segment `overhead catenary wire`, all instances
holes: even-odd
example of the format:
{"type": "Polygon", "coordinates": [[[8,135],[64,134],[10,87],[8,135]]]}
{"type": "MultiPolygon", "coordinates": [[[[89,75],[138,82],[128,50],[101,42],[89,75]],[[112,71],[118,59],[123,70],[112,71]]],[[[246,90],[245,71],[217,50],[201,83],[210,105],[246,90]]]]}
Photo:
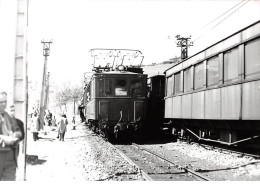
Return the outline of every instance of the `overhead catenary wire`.
{"type": "Polygon", "coordinates": [[[201,28],[200,31],[204,29],[206,27],[211,24],[224,15],[239,5],[240,5],[239,7],[232,12],[227,16],[223,18],[220,22],[217,23],[212,27],[205,33],[199,36],[193,40],[193,43],[198,40],[204,36],[209,32],[215,28],[224,21],[236,12],[251,0],[247,0],[246,3],[245,0],[243,0],[231,8],[227,11],[222,14],[213,20],[212,21],[201,28]],[[243,4],[241,5],[242,2],[243,4]],[[244,1],[245,3],[243,3],[244,1]]]}
{"type": "Polygon", "coordinates": [[[219,16],[214,19],[201,28],[199,30],[192,34],[193,35],[201,31],[205,28],[211,24],[224,15],[236,7],[240,4],[246,0],[243,0],[241,1],[237,4],[226,11],[219,16]]]}

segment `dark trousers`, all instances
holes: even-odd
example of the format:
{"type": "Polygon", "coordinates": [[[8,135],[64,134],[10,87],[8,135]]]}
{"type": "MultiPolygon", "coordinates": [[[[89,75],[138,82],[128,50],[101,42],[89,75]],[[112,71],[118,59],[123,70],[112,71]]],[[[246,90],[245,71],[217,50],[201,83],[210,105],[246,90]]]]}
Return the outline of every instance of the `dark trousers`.
{"type": "Polygon", "coordinates": [[[0,181],[15,181],[16,177],[16,165],[14,151],[13,149],[9,151],[0,151],[0,181]]]}
{"type": "Polygon", "coordinates": [[[33,140],[35,141],[39,139],[38,134],[38,132],[33,132],[33,140]]]}
{"type": "Polygon", "coordinates": [[[65,133],[65,132],[61,133],[60,132],[59,139],[60,141],[64,141],[65,133]]]}

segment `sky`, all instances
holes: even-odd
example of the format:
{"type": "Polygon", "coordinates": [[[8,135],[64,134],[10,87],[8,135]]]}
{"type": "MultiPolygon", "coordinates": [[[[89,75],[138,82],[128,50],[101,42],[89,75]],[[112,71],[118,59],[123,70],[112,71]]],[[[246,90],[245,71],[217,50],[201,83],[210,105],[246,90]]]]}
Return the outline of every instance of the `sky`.
{"type": "MultiPolygon", "coordinates": [[[[219,23],[225,16],[214,22],[201,31],[204,26],[240,2],[241,0],[165,0],[51,0],[29,0],[28,37],[28,51],[27,55],[28,65],[28,75],[30,81],[37,81],[40,87],[42,78],[44,58],[42,54],[43,47],[41,40],[52,40],[48,62],[47,69],[50,74],[50,82],[58,85],[69,81],[73,84],[81,84],[84,72],[91,72],[93,62],[89,55],[89,50],[93,48],[103,48],[136,49],[141,51],[144,56],[143,64],[160,63],[176,56],[180,56],[180,48],[176,47],[176,41],[175,36],[180,35],[186,37],[192,36],[192,41],[202,35],[202,37],[195,41],[193,46],[189,48],[189,55],[191,55],[244,27],[247,26],[260,19],[260,0],[242,1],[246,4],[223,21],[219,23]],[[211,28],[218,23],[214,29],[211,28]]],[[[14,8],[12,2],[7,0],[0,0],[0,23],[10,29],[0,30],[1,36],[0,50],[4,50],[5,56],[1,56],[1,63],[13,60],[13,43],[14,39],[12,35],[14,32],[12,26],[14,8]],[[10,45],[9,49],[5,45],[10,45]]],[[[10,61],[7,65],[11,72],[13,66],[10,61]]],[[[9,77],[11,77],[10,72],[7,72],[9,77]]]]}

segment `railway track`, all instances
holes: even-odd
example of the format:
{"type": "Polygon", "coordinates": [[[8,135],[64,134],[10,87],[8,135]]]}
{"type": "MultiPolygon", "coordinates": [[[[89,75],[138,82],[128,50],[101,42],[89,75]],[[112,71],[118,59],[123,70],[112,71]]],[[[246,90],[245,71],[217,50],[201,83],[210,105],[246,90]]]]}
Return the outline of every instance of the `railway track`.
{"type": "MultiPolygon", "coordinates": [[[[242,156],[246,155],[245,159],[249,159],[248,162],[239,160],[232,162],[229,160],[228,164],[219,164],[213,159],[224,161],[225,157],[224,155],[219,159],[214,153],[212,158],[205,155],[204,151],[201,150],[204,156],[202,160],[198,156],[192,157],[187,156],[186,154],[182,155],[181,151],[177,150],[183,150],[182,146],[177,145],[176,149],[168,148],[163,145],[157,144],[143,144],[142,146],[134,143],[126,145],[126,142],[121,143],[117,142],[112,143],[110,142],[106,142],[116,149],[119,154],[132,165],[136,167],[138,172],[132,173],[123,173],[124,177],[129,178],[137,178],[143,180],[151,181],[155,180],[162,181],[193,181],[200,180],[205,181],[212,180],[216,181],[233,180],[243,180],[244,176],[244,171],[250,173],[246,178],[251,179],[256,175],[252,167],[258,168],[259,160],[252,160],[251,155],[236,152],[232,151],[235,160],[242,156]]],[[[202,145],[200,142],[200,146],[205,146],[205,150],[214,150],[215,146],[209,145],[202,145]]],[[[221,152],[228,155],[231,151],[222,149],[223,150],[218,152],[221,152]]],[[[191,154],[195,153],[193,145],[191,148],[191,154]]],[[[101,138],[105,138],[100,135],[97,135],[101,138]]],[[[200,154],[199,150],[198,154],[200,154]]]]}
{"type": "Polygon", "coordinates": [[[156,153],[137,144],[133,143],[130,145],[113,145],[122,157],[126,159],[129,163],[136,166],[140,171],[144,179],[150,181],[156,180],[163,181],[209,181],[210,179],[192,170],[178,164],[156,153]]]}
{"type": "Polygon", "coordinates": [[[190,143],[193,144],[198,145],[208,150],[218,150],[220,152],[230,154],[234,154],[238,156],[239,157],[244,157],[242,156],[251,157],[256,159],[260,159],[260,155],[258,154],[253,154],[241,151],[237,150],[239,149],[233,148],[229,148],[231,149],[220,147],[222,146],[214,145],[206,144],[195,142],[190,143]]]}

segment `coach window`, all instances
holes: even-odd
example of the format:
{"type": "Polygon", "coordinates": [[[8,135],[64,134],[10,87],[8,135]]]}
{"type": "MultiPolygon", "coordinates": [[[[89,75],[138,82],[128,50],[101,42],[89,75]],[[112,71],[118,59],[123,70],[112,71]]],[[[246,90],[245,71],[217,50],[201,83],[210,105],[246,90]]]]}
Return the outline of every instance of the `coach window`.
{"type": "Polygon", "coordinates": [[[204,66],[202,61],[201,63],[197,64],[194,68],[194,73],[195,71],[194,78],[194,89],[198,89],[203,87],[204,81],[204,66]]]}
{"type": "Polygon", "coordinates": [[[115,95],[118,96],[127,96],[127,80],[125,79],[116,79],[115,82],[115,95]]]}
{"type": "Polygon", "coordinates": [[[169,95],[173,94],[173,75],[167,78],[167,96],[171,96],[169,95]]]}
{"type": "Polygon", "coordinates": [[[233,81],[237,79],[238,79],[238,74],[239,56],[239,52],[238,48],[234,48],[234,49],[228,51],[224,53],[224,82],[228,82],[233,81]]]}
{"type": "Polygon", "coordinates": [[[131,89],[132,96],[141,96],[142,92],[142,86],[141,88],[142,84],[140,80],[141,79],[132,79],[131,81],[131,85],[130,89],[131,89]]]}
{"type": "Polygon", "coordinates": [[[246,79],[255,77],[259,77],[260,75],[260,38],[257,39],[249,42],[245,45],[245,75],[246,79]]]}
{"type": "Polygon", "coordinates": [[[175,74],[175,78],[174,82],[175,80],[174,85],[175,83],[174,87],[175,91],[174,89],[175,94],[181,93],[182,92],[181,85],[181,72],[179,72],[175,74]]]}
{"type": "Polygon", "coordinates": [[[207,61],[207,85],[209,86],[218,84],[219,80],[219,57],[217,56],[212,58],[207,61]]]}
{"type": "Polygon", "coordinates": [[[100,79],[99,82],[99,96],[102,97],[112,96],[112,80],[110,79],[100,79]]]}
{"type": "Polygon", "coordinates": [[[184,92],[188,92],[191,91],[191,67],[184,70],[184,92]]]}

